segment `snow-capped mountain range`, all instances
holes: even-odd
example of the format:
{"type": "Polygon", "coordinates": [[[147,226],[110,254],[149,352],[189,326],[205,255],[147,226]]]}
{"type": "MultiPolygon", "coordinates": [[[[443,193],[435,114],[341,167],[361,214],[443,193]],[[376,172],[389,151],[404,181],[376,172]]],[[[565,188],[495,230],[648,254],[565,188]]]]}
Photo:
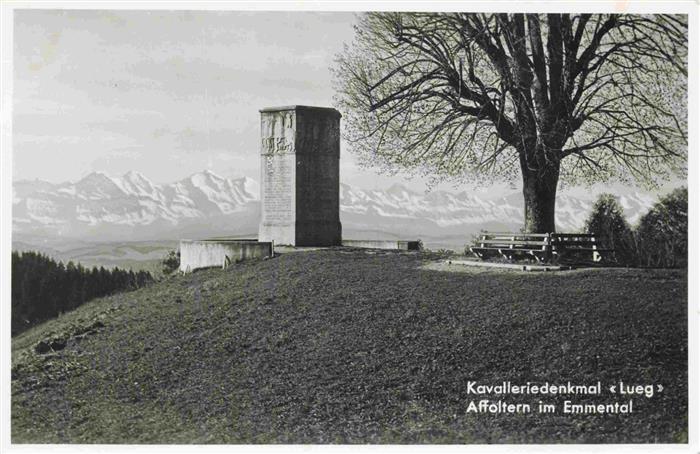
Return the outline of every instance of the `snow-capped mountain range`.
{"type": "MultiPolygon", "coordinates": [[[[197,173],[177,182],[163,185],[155,184],[139,173],[133,171],[117,178],[101,172],[94,172],[78,181],[55,184],[39,180],[14,182],[13,199],[13,231],[18,234],[101,240],[133,240],[174,239],[191,236],[256,234],[260,210],[258,183],[250,178],[228,179],[209,171],[197,173]]],[[[522,193],[516,191],[504,197],[489,198],[463,192],[434,191],[426,193],[414,192],[401,185],[395,185],[385,190],[368,190],[341,184],[341,219],[345,238],[359,237],[464,238],[483,229],[519,230],[523,217],[522,193]]],[[[557,224],[560,231],[580,231],[592,207],[594,196],[582,198],[560,193],[557,202],[557,224]]],[[[632,224],[654,204],[656,198],[648,194],[634,193],[618,198],[632,224]]]]}

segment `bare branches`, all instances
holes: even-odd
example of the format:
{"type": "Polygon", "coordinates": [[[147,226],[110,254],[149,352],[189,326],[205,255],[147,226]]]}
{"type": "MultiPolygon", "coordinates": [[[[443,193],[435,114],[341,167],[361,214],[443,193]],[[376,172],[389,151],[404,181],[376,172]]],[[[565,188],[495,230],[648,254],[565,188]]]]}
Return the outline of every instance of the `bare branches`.
{"type": "Polygon", "coordinates": [[[339,105],[347,124],[346,137],[366,160],[387,166],[438,171],[449,177],[488,172],[491,179],[512,178],[515,174],[507,169],[519,160],[531,171],[539,166],[562,165],[562,173],[570,180],[607,179],[629,171],[638,179],[648,181],[665,172],[657,168],[661,163],[676,171],[687,154],[685,90],[687,74],[687,16],[521,14],[419,13],[368,13],[361,18],[355,45],[339,57],[335,67],[339,105]]]}

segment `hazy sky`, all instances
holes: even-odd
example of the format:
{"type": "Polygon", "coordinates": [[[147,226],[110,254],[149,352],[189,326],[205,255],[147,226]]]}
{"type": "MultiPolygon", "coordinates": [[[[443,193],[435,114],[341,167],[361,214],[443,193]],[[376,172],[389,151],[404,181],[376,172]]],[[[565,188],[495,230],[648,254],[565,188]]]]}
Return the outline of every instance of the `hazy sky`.
{"type": "MultiPolygon", "coordinates": [[[[157,183],[168,183],[206,169],[228,177],[249,176],[259,180],[259,108],[295,104],[331,106],[333,95],[330,70],[334,58],[353,37],[354,13],[284,12],[14,10],[13,179],[42,179],[55,182],[74,181],[97,169],[116,176],[135,169],[157,183]]],[[[359,169],[344,142],[341,146],[341,181],[367,188],[383,188],[405,177],[381,177],[371,170],[359,169]]],[[[426,189],[422,180],[416,178],[407,184],[414,190],[426,189]]]]}
{"type": "MultiPolygon", "coordinates": [[[[117,175],[135,169],[156,182],[170,182],[207,168],[227,177],[249,176],[259,179],[259,111],[263,107],[296,104],[332,106],[332,95],[330,67],[335,56],[353,36],[354,13],[288,12],[122,11],[17,10],[14,25],[14,179],[75,180],[96,169],[117,175]]],[[[343,146],[341,165],[342,181],[367,186],[388,182],[370,172],[358,170],[350,153],[343,146]]]]}

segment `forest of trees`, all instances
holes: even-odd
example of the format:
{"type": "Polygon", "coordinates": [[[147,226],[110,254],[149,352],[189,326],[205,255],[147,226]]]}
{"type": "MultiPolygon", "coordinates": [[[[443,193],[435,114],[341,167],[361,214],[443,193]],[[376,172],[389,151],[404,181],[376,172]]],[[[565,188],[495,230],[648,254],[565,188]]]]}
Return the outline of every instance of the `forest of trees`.
{"type": "Polygon", "coordinates": [[[128,271],[116,268],[109,270],[102,267],[86,268],[79,264],[57,262],[49,257],[35,252],[21,252],[12,251],[12,332],[13,336],[38,323],[73,309],[91,299],[120,291],[136,289],[154,281],[151,273],[144,271],[128,271]]]}

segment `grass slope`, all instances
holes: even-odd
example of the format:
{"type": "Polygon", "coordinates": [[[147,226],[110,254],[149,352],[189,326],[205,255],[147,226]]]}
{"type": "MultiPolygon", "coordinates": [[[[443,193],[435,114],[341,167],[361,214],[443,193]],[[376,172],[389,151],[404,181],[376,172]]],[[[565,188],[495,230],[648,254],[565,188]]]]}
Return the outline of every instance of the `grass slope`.
{"type": "MultiPolygon", "coordinates": [[[[241,263],[225,271],[212,269],[173,278],[141,290],[97,300],[13,339],[12,398],[12,442],[131,443],[344,443],[687,442],[687,279],[685,271],[623,270],[583,270],[553,274],[461,269],[451,273],[427,264],[427,255],[334,250],[287,253],[272,260],[241,263]],[[536,381],[613,384],[620,380],[636,384],[661,383],[665,390],[650,399],[635,397],[632,415],[573,416],[560,414],[498,415],[466,413],[469,401],[499,397],[467,395],[468,380],[491,384],[536,381]],[[61,337],[69,341],[62,351],[40,355],[32,351],[37,342],[61,337]]],[[[537,403],[539,397],[504,396],[503,401],[537,403]]],[[[547,398],[543,401],[560,403],[567,397],[547,398]]],[[[626,401],[606,396],[602,402],[626,401]]]]}

